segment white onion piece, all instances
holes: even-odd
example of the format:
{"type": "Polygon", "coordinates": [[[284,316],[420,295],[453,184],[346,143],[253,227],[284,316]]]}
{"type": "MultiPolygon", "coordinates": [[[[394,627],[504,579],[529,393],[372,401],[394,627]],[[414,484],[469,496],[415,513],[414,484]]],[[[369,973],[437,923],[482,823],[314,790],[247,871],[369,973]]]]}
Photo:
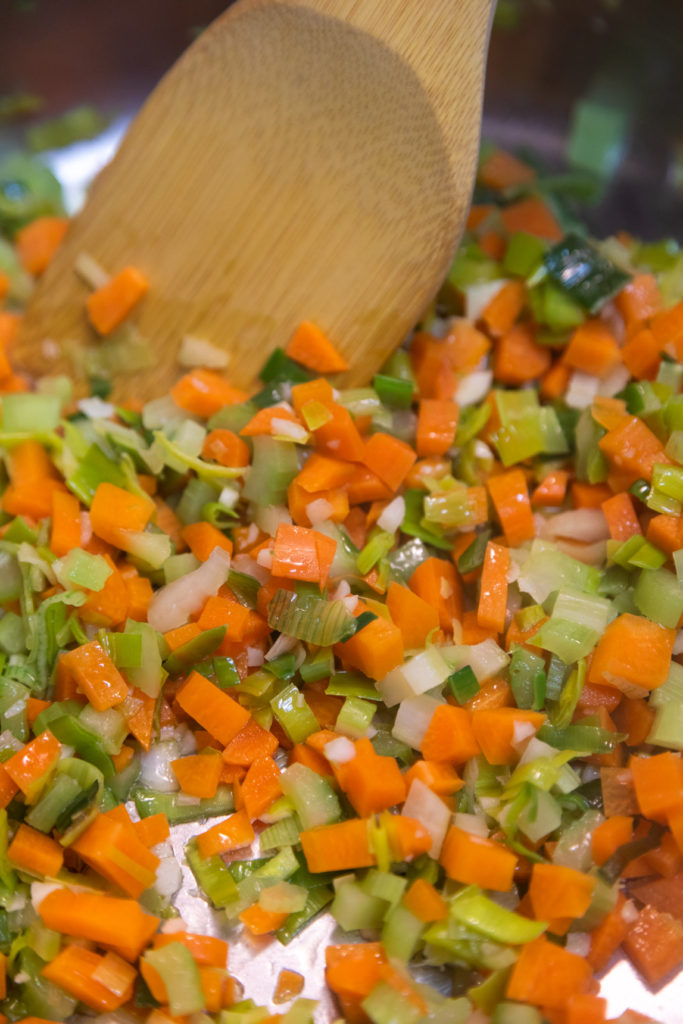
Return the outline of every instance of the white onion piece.
{"type": "Polygon", "coordinates": [[[471,285],[464,290],[465,302],[465,314],[467,318],[473,321],[478,320],[489,303],[502,289],[508,282],[504,279],[497,279],[497,280],[478,283],[471,285]]]}
{"type": "Polygon", "coordinates": [[[30,889],[31,900],[34,910],[38,911],[39,907],[43,900],[52,892],[57,890],[61,890],[63,886],[55,883],[37,882],[32,882],[30,889]]]}
{"type": "Polygon", "coordinates": [[[628,924],[633,924],[640,914],[636,906],[632,900],[627,900],[621,910],[621,915],[624,921],[628,924]]]}
{"type": "Polygon", "coordinates": [[[401,813],[405,816],[416,820],[422,824],[432,837],[432,845],[429,852],[431,857],[438,858],[450,823],[451,815],[450,810],[440,798],[419,779],[415,779],[412,783],[401,813]]]}
{"type": "Polygon", "coordinates": [[[186,367],[203,367],[211,369],[224,369],[229,363],[227,352],[204,339],[186,335],[182,338],[178,358],[179,365],[186,367]]]}
{"type": "Polygon", "coordinates": [[[403,665],[391,671],[382,681],[378,682],[377,687],[386,705],[390,707],[410,697],[421,694],[442,684],[451,673],[451,669],[437,649],[433,647],[425,650],[412,658],[403,665]]]}
{"type": "Polygon", "coordinates": [[[486,678],[497,675],[509,662],[510,656],[504,652],[493,639],[488,639],[469,648],[469,663],[478,681],[482,682],[486,678]]]}
{"type": "Polygon", "coordinates": [[[272,661],[281,655],[289,652],[297,646],[298,640],[294,637],[289,636],[285,634],[281,634],[265,654],[265,661],[272,661]]]}
{"type": "Polygon", "coordinates": [[[567,934],[565,947],[569,952],[584,958],[590,953],[591,939],[589,934],[584,932],[576,932],[567,934]]]}
{"type": "Polygon", "coordinates": [[[355,746],[351,740],[343,736],[339,736],[325,745],[324,750],[324,755],[331,764],[343,764],[352,761],[356,754],[356,750],[355,746]]]}
{"type": "Polygon", "coordinates": [[[168,584],[155,593],[150,602],[148,612],[148,621],[152,628],[163,633],[186,624],[192,614],[200,611],[208,597],[215,596],[226,580],[230,566],[230,554],[221,547],[216,547],[206,561],[197,569],[168,584]]]}
{"type": "Polygon", "coordinates": [[[270,573],[258,564],[255,560],[246,554],[238,554],[231,560],[231,568],[238,572],[251,576],[255,579],[262,585],[268,581],[270,577],[270,573]]]}
{"type": "Polygon", "coordinates": [[[622,364],[618,364],[603,377],[600,381],[598,392],[600,396],[612,397],[618,394],[630,382],[630,371],[622,364]]]}
{"type": "Polygon", "coordinates": [[[170,762],[178,758],[180,753],[179,744],[174,740],[167,740],[155,744],[146,752],[141,755],[141,778],[146,785],[160,792],[175,792],[179,788],[177,780],[172,770],[170,762]]]}
{"type": "Polygon", "coordinates": [[[305,507],[305,512],[312,526],[315,526],[330,519],[334,511],[333,505],[326,498],[318,498],[309,503],[305,507]]]}
{"type": "Polygon", "coordinates": [[[259,528],[269,536],[274,537],[280,524],[285,523],[283,524],[292,525],[292,519],[288,509],[284,506],[280,505],[269,505],[264,507],[257,507],[254,512],[254,521],[259,528]]]}
{"type": "Polygon", "coordinates": [[[114,406],[110,403],[104,401],[96,396],[91,397],[79,400],[77,404],[79,411],[83,413],[88,419],[110,419],[115,410],[114,406]]]}
{"type": "Polygon", "coordinates": [[[410,697],[400,703],[392,731],[392,735],[400,741],[406,743],[414,749],[420,749],[425,734],[435,711],[442,702],[424,694],[419,696],[410,697]]]}
{"type": "Polygon", "coordinates": [[[545,539],[565,538],[571,540],[591,543],[608,539],[610,535],[606,518],[602,509],[583,508],[559,513],[543,519],[540,527],[539,536],[545,539]]]}
{"type": "Polygon", "coordinates": [[[489,370],[477,370],[463,377],[459,382],[454,393],[454,399],[461,408],[481,402],[489,392],[493,378],[493,373],[489,370]]]}
{"type": "Polygon", "coordinates": [[[605,560],[606,556],[606,541],[602,540],[593,542],[583,542],[570,540],[566,538],[558,538],[555,543],[558,550],[583,563],[597,567],[601,567],[605,560]]]}
{"type": "Polygon", "coordinates": [[[462,812],[457,812],[454,816],[454,825],[458,828],[471,834],[484,838],[488,838],[489,834],[488,826],[484,817],[479,815],[462,812]]]}
{"type": "Polygon", "coordinates": [[[161,859],[157,868],[154,886],[161,896],[166,897],[171,897],[178,891],[182,883],[182,870],[175,856],[169,856],[161,859]]]}
{"type": "Polygon", "coordinates": [[[575,370],[571,375],[565,395],[565,402],[570,408],[581,410],[589,407],[593,402],[598,392],[599,386],[599,379],[594,375],[575,370]]]}
{"type": "Polygon", "coordinates": [[[389,533],[394,533],[402,523],[405,516],[405,499],[401,496],[397,496],[383,510],[377,521],[377,525],[383,530],[389,533]]]}

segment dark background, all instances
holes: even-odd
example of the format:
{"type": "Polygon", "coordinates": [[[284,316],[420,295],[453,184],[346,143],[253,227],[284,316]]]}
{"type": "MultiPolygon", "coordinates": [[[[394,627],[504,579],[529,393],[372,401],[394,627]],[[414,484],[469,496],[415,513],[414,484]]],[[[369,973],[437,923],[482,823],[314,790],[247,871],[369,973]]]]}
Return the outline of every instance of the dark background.
{"type": "MultiPolygon", "coordinates": [[[[532,148],[551,169],[563,169],[574,104],[586,96],[606,97],[629,107],[630,124],[623,158],[600,203],[585,213],[590,225],[599,234],[625,228],[648,239],[668,235],[683,238],[683,1],[669,0],[501,0],[500,16],[492,37],[485,102],[484,136],[511,148],[532,148]]],[[[46,98],[41,117],[61,112],[78,103],[90,102],[113,114],[132,112],[195,33],[227,5],[223,0],[0,0],[0,96],[22,88],[46,98]]]]}

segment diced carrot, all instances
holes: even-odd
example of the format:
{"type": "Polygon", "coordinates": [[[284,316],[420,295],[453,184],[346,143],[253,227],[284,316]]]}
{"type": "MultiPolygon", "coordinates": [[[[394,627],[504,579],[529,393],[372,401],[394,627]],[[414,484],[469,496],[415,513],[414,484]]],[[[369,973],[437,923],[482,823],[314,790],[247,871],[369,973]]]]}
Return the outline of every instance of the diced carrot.
{"type": "Polygon", "coordinates": [[[590,905],[596,882],[594,877],[573,868],[558,864],[534,863],[528,892],[534,916],[538,920],[551,921],[556,918],[579,918],[584,914],[590,905]]]}
{"type": "Polygon", "coordinates": [[[117,774],[124,771],[125,768],[129,765],[133,758],[135,753],[132,747],[126,744],[123,744],[119,752],[111,755],[114,766],[114,769],[117,774]]]}
{"type": "Polygon", "coordinates": [[[622,815],[614,815],[607,818],[594,829],[591,838],[592,853],[594,862],[599,866],[605,863],[620,846],[630,841],[633,835],[633,817],[622,815]]]}
{"type": "Polygon", "coordinates": [[[293,745],[289,753],[288,758],[289,764],[297,763],[302,764],[310,769],[320,776],[331,779],[333,775],[332,767],[325,757],[315,751],[304,743],[298,743],[293,745]]]}
{"type": "Polygon", "coordinates": [[[479,247],[486,255],[495,260],[501,260],[504,255],[506,247],[506,239],[500,232],[492,230],[480,232],[477,240],[479,247]]]}
{"type": "Polygon", "coordinates": [[[188,412],[207,419],[215,414],[224,406],[244,402],[247,397],[246,393],[230,385],[225,379],[215,372],[198,367],[182,377],[170,390],[171,396],[177,405],[188,412]]]}
{"type": "Polygon", "coordinates": [[[604,969],[613,955],[622,943],[628,931],[628,926],[623,915],[623,909],[626,902],[625,896],[621,892],[614,907],[591,933],[591,941],[587,961],[594,971],[600,971],[604,969]]]}
{"type": "Polygon", "coordinates": [[[329,374],[341,372],[349,369],[349,365],[323,331],[311,322],[304,321],[297,328],[287,345],[285,351],[288,356],[314,372],[322,374],[329,374]]]}
{"type": "Polygon", "coordinates": [[[499,678],[491,678],[480,682],[480,691],[466,703],[465,707],[470,710],[492,710],[511,706],[514,702],[509,684],[506,680],[499,678]]]}
{"type": "Polygon", "coordinates": [[[272,548],[273,553],[271,569],[273,577],[288,578],[319,583],[321,587],[325,586],[336,551],[336,541],[318,531],[308,528],[281,523],[278,527],[272,548]]]}
{"type": "Polygon", "coordinates": [[[667,975],[680,965],[683,958],[683,924],[667,913],[662,913],[647,905],[641,911],[636,921],[629,927],[623,942],[627,954],[650,985],[656,985],[667,975]]]}
{"type": "Polygon", "coordinates": [[[462,616],[463,601],[462,588],[454,565],[444,559],[430,557],[425,560],[415,569],[408,582],[409,588],[438,612],[440,626],[446,632],[451,633],[453,629],[453,620],[460,620],[462,616]]]}
{"type": "Polygon", "coordinates": [[[209,459],[227,467],[239,467],[248,466],[250,462],[250,451],[248,446],[235,432],[225,429],[213,429],[206,437],[202,449],[202,455],[205,459],[209,459]]]}
{"type": "Polygon", "coordinates": [[[53,960],[42,968],[41,973],[45,978],[62,988],[92,1009],[102,1012],[117,1010],[132,997],[136,973],[131,967],[128,974],[128,982],[122,992],[117,993],[94,978],[106,958],[93,951],[74,944],[64,947],[53,960]]]}
{"type": "Polygon", "coordinates": [[[493,204],[487,203],[473,203],[470,207],[467,217],[466,226],[466,231],[475,231],[489,218],[496,208],[493,204]]]}
{"type": "Polygon", "coordinates": [[[142,271],[133,266],[127,266],[90,294],[86,300],[86,307],[89,320],[97,332],[102,335],[108,335],[123,323],[148,291],[149,283],[142,271]]]}
{"type": "Polygon", "coordinates": [[[139,575],[132,566],[133,572],[121,572],[128,597],[128,617],[136,621],[146,621],[148,608],[153,592],[150,580],[146,577],[139,575]]]}
{"type": "Polygon", "coordinates": [[[416,434],[416,444],[417,454],[421,456],[444,455],[453,444],[458,421],[458,407],[456,403],[448,400],[430,399],[420,400],[416,434]]]}
{"type": "Polygon", "coordinates": [[[536,178],[536,172],[532,167],[506,151],[496,148],[482,161],[478,170],[477,179],[484,186],[500,192],[512,187],[532,183],[536,178]]]}
{"type": "Polygon", "coordinates": [[[628,762],[633,776],[633,781],[640,811],[645,817],[662,822],[666,822],[667,813],[683,805],[683,760],[680,754],[668,751],[649,757],[632,756],[628,762]]]}
{"type": "Polygon", "coordinates": [[[549,370],[552,358],[550,350],[536,343],[534,333],[527,324],[517,324],[502,335],[495,346],[493,369],[495,379],[510,386],[517,386],[543,377],[549,370]]]}
{"type": "Polygon", "coordinates": [[[540,386],[540,395],[547,401],[552,401],[561,397],[565,392],[567,388],[571,374],[569,367],[558,357],[543,376],[540,386]]]}
{"type": "Polygon", "coordinates": [[[15,242],[19,259],[24,269],[34,276],[40,276],[46,269],[62,241],[69,224],[68,218],[57,216],[43,216],[32,221],[18,231],[15,237],[15,242]]]}
{"type": "Polygon", "coordinates": [[[307,459],[299,473],[294,479],[305,491],[310,493],[343,487],[351,478],[354,472],[354,466],[350,463],[314,452],[307,459]]]}
{"type": "Polygon", "coordinates": [[[328,986],[340,1000],[347,1020],[352,1021],[349,1011],[358,1013],[359,1003],[372,991],[382,978],[382,968],[388,962],[381,943],[360,942],[343,945],[328,945],[325,950],[325,960],[326,964],[325,977],[328,986]]]}
{"type": "Polygon", "coordinates": [[[198,966],[225,968],[228,962],[228,943],[219,937],[185,931],[174,931],[167,933],[158,933],[153,936],[152,943],[152,949],[159,949],[178,941],[189,950],[198,966]]]}
{"type": "Polygon", "coordinates": [[[510,234],[523,231],[549,241],[559,241],[563,236],[563,232],[555,216],[548,206],[542,199],[535,197],[528,197],[517,201],[503,208],[500,213],[501,219],[506,230],[510,234]]]}
{"type": "Polygon", "coordinates": [[[612,715],[617,731],[621,732],[626,734],[626,743],[630,746],[637,746],[645,742],[651,730],[655,716],[655,710],[643,699],[631,699],[623,698],[612,715]]]}
{"type": "Polygon", "coordinates": [[[241,797],[246,814],[250,820],[258,819],[282,792],[279,768],[271,756],[262,756],[255,759],[250,765],[241,788],[241,797]]]}
{"type": "Polygon", "coordinates": [[[526,286],[524,282],[519,280],[509,280],[502,287],[489,301],[482,312],[481,318],[490,334],[496,337],[501,337],[511,332],[513,327],[523,310],[526,300],[526,286]]]}
{"type": "MultiPolygon", "coordinates": [[[[268,435],[276,436],[281,435],[289,429],[283,424],[293,424],[303,432],[305,428],[298,416],[284,405],[276,405],[258,410],[239,432],[242,437],[252,437],[268,435]]],[[[302,439],[307,435],[302,433],[302,439]]]]}
{"type": "Polygon", "coordinates": [[[404,778],[394,757],[377,755],[369,739],[364,738],[357,740],[355,756],[344,765],[342,788],[358,815],[364,818],[404,802],[406,795],[406,786],[404,778]]]}
{"type": "Polygon", "coordinates": [[[459,791],[464,786],[464,782],[458,775],[457,771],[448,763],[433,761],[419,760],[414,762],[405,774],[406,787],[409,789],[414,779],[418,779],[438,796],[448,797],[459,791]]]}
{"type": "Polygon", "coordinates": [[[486,760],[493,765],[515,763],[521,754],[515,749],[514,744],[518,727],[530,725],[536,732],[545,721],[544,713],[506,707],[501,707],[496,709],[475,710],[472,715],[472,725],[475,737],[486,760]]]}
{"type": "Polygon", "coordinates": [[[235,601],[216,595],[208,599],[197,622],[200,632],[225,625],[226,631],[224,639],[230,642],[241,643],[245,638],[253,614],[251,610],[235,601]]]}
{"type": "Polygon", "coordinates": [[[574,994],[588,991],[592,975],[590,967],[582,957],[570,952],[542,936],[523,946],[519,957],[512,970],[506,989],[507,998],[555,1009],[563,1009],[574,994]]]}
{"type": "Polygon", "coordinates": [[[646,539],[656,547],[669,555],[683,547],[683,517],[661,514],[653,517],[649,522],[646,529],[646,539]]]}
{"type": "Polygon", "coordinates": [[[600,377],[606,374],[621,361],[620,349],[612,333],[602,320],[596,319],[589,319],[574,330],[569,343],[563,354],[564,362],[574,369],[600,377]]]}
{"type": "Polygon", "coordinates": [[[201,521],[184,526],[182,530],[182,536],[193,555],[201,561],[206,561],[215,548],[219,547],[231,554],[233,549],[232,541],[213,525],[205,521],[201,521]]]}
{"type": "Polygon", "coordinates": [[[366,443],[364,449],[363,462],[374,473],[393,491],[398,489],[415,462],[417,457],[416,453],[408,444],[388,434],[379,432],[372,435],[366,443]]]}
{"type": "Polygon", "coordinates": [[[675,631],[667,629],[640,616],[624,613],[608,624],[595,649],[588,674],[589,681],[619,687],[625,683],[651,690],[663,684],[669,673],[675,631]]]}
{"type": "Polygon", "coordinates": [[[680,359],[683,354],[683,300],[672,307],[664,311],[659,312],[651,318],[650,325],[656,341],[660,348],[666,350],[668,354],[680,359]]]}
{"type": "Polygon", "coordinates": [[[33,803],[49,779],[61,755],[62,745],[49,730],[45,730],[4,762],[4,769],[14,783],[24,794],[28,803],[33,803]]]}
{"type": "Polygon", "coordinates": [[[375,473],[365,467],[357,466],[351,478],[345,486],[350,506],[372,501],[392,499],[394,491],[375,473]]]}
{"type": "Polygon", "coordinates": [[[535,531],[525,476],[521,469],[514,469],[490,478],[487,483],[488,489],[507,542],[510,547],[517,547],[534,536],[535,531]]]}
{"type": "Polygon", "coordinates": [[[611,538],[620,541],[624,541],[635,534],[642,534],[631,496],[626,492],[620,492],[602,502],[601,507],[606,517],[611,538]]]}
{"type": "Polygon", "coordinates": [[[607,999],[588,993],[574,993],[567,1002],[565,1020],[562,1024],[604,1024],[606,1021],[607,999]]]}
{"type": "Polygon", "coordinates": [[[420,920],[426,923],[447,919],[448,915],[448,906],[436,888],[424,879],[418,878],[408,889],[403,898],[403,905],[420,920]]]}
{"type": "Polygon", "coordinates": [[[559,507],[564,503],[570,474],[565,470],[556,470],[548,474],[538,485],[531,496],[531,504],[535,507],[559,507]]]}
{"type": "Polygon", "coordinates": [[[193,671],[177,694],[177,701],[184,711],[224,745],[228,744],[244,727],[251,716],[249,712],[230,696],[199,673],[193,671]]]}
{"type": "Polygon", "coordinates": [[[135,737],[145,750],[149,750],[152,740],[156,703],[156,699],[138,689],[133,689],[128,696],[123,708],[126,719],[126,724],[131,734],[135,737]]]}
{"type": "Polygon", "coordinates": [[[129,592],[126,583],[117,566],[108,554],[103,554],[104,558],[111,571],[102,588],[98,591],[90,591],[86,600],[79,610],[81,621],[108,628],[114,628],[123,624],[128,616],[130,604],[129,592]]]}
{"type": "Polygon", "coordinates": [[[631,375],[638,379],[655,380],[661,361],[661,348],[652,330],[644,328],[636,331],[626,342],[621,351],[623,363],[631,375]]]}
{"type": "Polygon", "coordinates": [[[334,401],[324,403],[326,408],[330,415],[328,420],[313,431],[314,440],[317,450],[332,457],[355,462],[364,462],[364,442],[354,420],[348,410],[334,401]]]}
{"type": "Polygon", "coordinates": [[[370,847],[368,832],[368,822],[359,818],[353,818],[341,822],[305,830],[300,833],[300,839],[308,867],[311,872],[354,870],[358,868],[373,866],[376,859],[370,847]]]}
{"type": "Polygon", "coordinates": [[[197,842],[200,853],[204,857],[209,857],[238,849],[250,845],[254,838],[254,831],[248,816],[243,810],[238,810],[222,821],[197,835],[197,842]]]}
{"type": "Polygon", "coordinates": [[[633,330],[649,320],[660,311],[662,303],[661,293],[656,277],[650,273],[638,273],[632,277],[615,298],[615,304],[624,319],[628,331],[631,335],[633,330]]]}
{"type": "Polygon", "coordinates": [[[422,740],[421,748],[423,756],[427,761],[446,762],[454,764],[463,764],[480,753],[480,747],[474,735],[471,713],[467,709],[449,704],[441,704],[435,709],[422,740]]]}
{"type": "Polygon", "coordinates": [[[439,859],[448,877],[468,885],[472,884],[498,891],[508,891],[512,884],[514,872],[518,859],[516,855],[495,841],[472,834],[452,825],[447,832],[439,859]]]}
{"type": "Polygon", "coordinates": [[[480,626],[499,632],[504,631],[507,608],[508,574],[510,563],[509,549],[503,546],[489,541],[487,545],[484,562],[482,569],[479,602],[477,610],[477,620],[480,626]]]}
{"type": "Polygon", "coordinates": [[[96,640],[64,653],[60,657],[63,669],[69,672],[76,682],[78,689],[82,692],[97,711],[103,711],[122,703],[129,691],[129,687],[111,659],[96,640]]]}
{"type": "Polygon", "coordinates": [[[40,877],[56,877],[63,864],[64,852],[60,844],[49,836],[21,823],[7,851],[8,858],[18,869],[40,877]]]}
{"type": "Polygon", "coordinates": [[[104,814],[99,814],[73,844],[72,848],[95,871],[133,897],[138,898],[155,880],[159,859],[142,843],[130,822],[125,823],[115,820],[104,814]]]}
{"type": "Polygon", "coordinates": [[[160,919],[144,912],[136,900],[119,898],[102,893],[87,891],[74,891],[59,888],[48,893],[41,902],[38,911],[46,927],[77,938],[89,940],[107,948],[113,949],[126,959],[134,961],[146,946],[160,923],[160,919]]]}
{"type": "Polygon", "coordinates": [[[671,461],[658,438],[646,425],[642,420],[632,415],[619,426],[609,431],[597,443],[613,469],[618,475],[619,482],[627,488],[638,479],[651,479],[654,465],[659,463],[670,464],[671,461]]]}
{"type": "Polygon", "coordinates": [[[190,755],[170,761],[170,766],[183,792],[191,796],[210,799],[215,795],[221,774],[222,761],[219,755],[215,753],[190,755]]]}
{"type": "Polygon", "coordinates": [[[573,480],[570,486],[571,500],[574,508],[601,508],[604,502],[613,496],[613,491],[607,484],[599,483],[591,484],[583,481],[573,480]]]}
{"type": "Polygon", "coordinates": [[[134,828],[140,841],[149,849],[168,839],[170,835],[170,827],[165,813],[160,812],[132,823],[134,828]]]}
{"type": "Polygon", "coordinates": [[[0,764],[0,808],[6,808],[18,791],[19,788],[8,772],[4,764],[0,764]]]}
{"type": "Polygon", "coordinates": [[[90,520],[93,532],[102,539],[115,546],[120,547],[125,543],[124,531],[140,532],[145,528],[155,510],[155,505],[151,499],[130,492],[107,482],[99,483],[90,508],[90,520]]]}
{"type": "Polygon", "coordinates": [[[248,766],[258,758],[273,756],[278,746],[277,738],[270,732],[257,723],[255,719],[250,718],[242,730],[227,744],[222,753],[223,760],[228,763],[248,766]]]}
{"type": "Polygon", "coordinates": [[[81,538],[80,504],[76,497],[66,492],[60,491],[55,491],[52,496],[52,509],[50,543],[50,550],[58,557],[63,557],[71,550],[80,546],[81,538]]]}
{"type": "Polygon", "coordinates": [[[428,602],[405,586],[392,581],[387,589],[386,604],[392,620],[401,632],[405,648],[409,650],[424,647],[429,635],[439,628],[439,617],[437,609],[431,606],[428,602]]]}
{"type": "MultiPolygon", "coordinates": [[[[403,662],[403,638],[400,630],[392,621],[379,617],[370,622],[346,641],[335,645],[334,651],[349,667],[357,669],[377,681],[384,678],[391,670],[403,662]]],[[[357,611],[362,608],[359,604],[357,611]]]]}

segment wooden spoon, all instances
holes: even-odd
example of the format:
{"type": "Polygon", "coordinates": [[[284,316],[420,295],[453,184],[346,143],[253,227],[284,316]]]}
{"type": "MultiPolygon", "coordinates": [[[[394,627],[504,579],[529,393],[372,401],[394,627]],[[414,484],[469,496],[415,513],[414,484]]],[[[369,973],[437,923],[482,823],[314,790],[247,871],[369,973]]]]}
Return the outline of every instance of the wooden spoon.
{"type": "Polygon", "coordinates": [[[326,332],[353,368],[339,380],[348,385],[366,381],[426,309],[444,277],[463,229],[477,157],[487,42],[494,0],[239,0],[202,33],[160,82],[133,122],[114,160],[94,182],[85,208],[75,220],[30,303],[14,353],[18,366],[35,375],[69,373],[81,394],[88,389],[81,360],[72,358],[78,347],[100,344],[83,313],[87,289],[73,269],[78,255],[88,253],[111,274],[131,263],[148,275],[150,288],[133,319],[154,353],[153,366],[140,372],[117,367],[114,396],[149,398],[165,393],[179,375],[178,350],[185,334],[207,340],[230,354],[226,374],[234,385],[250,386],[271,350],[286,343],[301,320],[311,320],[326,332]]]}

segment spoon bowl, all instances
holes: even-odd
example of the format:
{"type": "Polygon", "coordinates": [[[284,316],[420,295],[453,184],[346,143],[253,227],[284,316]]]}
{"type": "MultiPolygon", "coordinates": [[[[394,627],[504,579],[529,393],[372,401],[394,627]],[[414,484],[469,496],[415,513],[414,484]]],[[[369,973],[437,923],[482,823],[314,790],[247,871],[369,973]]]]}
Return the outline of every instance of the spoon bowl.
{"type": "Polygon", "coordinates": [[[204,339],[228,352],[227,375],[235,386],[251,386],[270,350],[286,343],[301,320],[311,320],[324,330],[353,368],[339,380],[346,385],[366,381],[426,309],[446,273],[464,225],[476,163],[491,0],[239,0],[204,32],[164,77],[133,122],[114,160],[99,176],[29,305],[14,352],[19,367],[34,375],[69,373],[79,395],[88,389],[79,349],[99,343],[84,314],[87,289],[74,270],[79,255],[89,254],[111,274],[132,263],[145,273],[151,286],[133,321],[152,351],[152,366],[133,374],[117,367],[113,398],[131,395],[144,399],[165,393],[178,376],[178,350],[185,335],[204,339]]]}

